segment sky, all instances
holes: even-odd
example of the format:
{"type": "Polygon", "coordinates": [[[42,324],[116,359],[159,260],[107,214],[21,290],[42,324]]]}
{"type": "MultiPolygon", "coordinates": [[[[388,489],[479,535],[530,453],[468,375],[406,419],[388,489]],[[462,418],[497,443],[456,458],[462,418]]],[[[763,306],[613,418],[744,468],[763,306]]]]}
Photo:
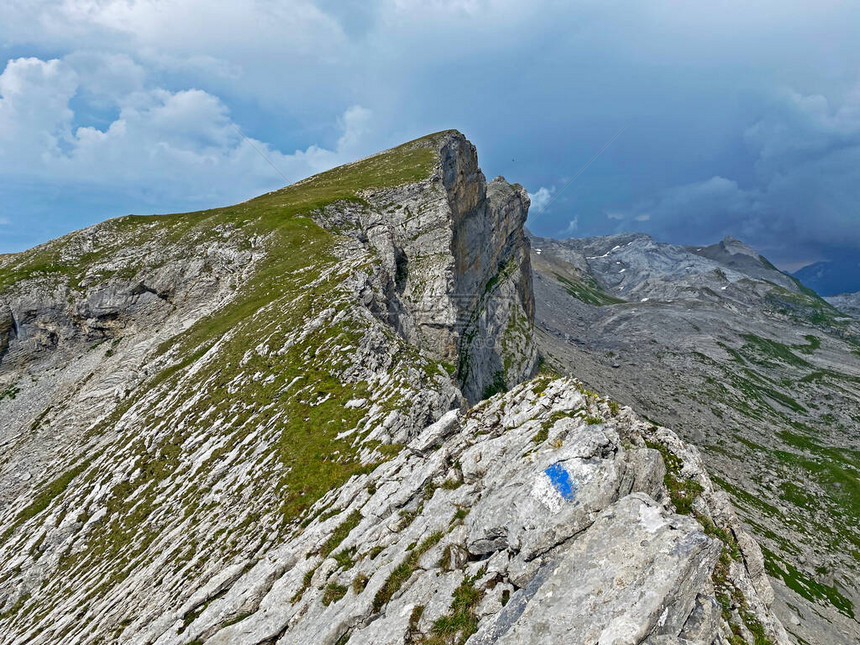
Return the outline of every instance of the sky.
{"type": "Polygon", "coordinates": [[[476,144],[483,172],[525,185],[533,197],[528,227],[537,235],[567,238],[639,230],[664,241],[700,245],[731,235],[753,245],[783,269],[860,252],[860,11],[857,2],[773,0],[696,3],[680,1],[385,0],[0,0],[0,253],[18,251],[79,228],[119,215],[187,211],[238,202],[326,169],[434,131],[456,127],[476,144]],[[583,167],[620,131],[620,135],[580,174],[583,167]]]}

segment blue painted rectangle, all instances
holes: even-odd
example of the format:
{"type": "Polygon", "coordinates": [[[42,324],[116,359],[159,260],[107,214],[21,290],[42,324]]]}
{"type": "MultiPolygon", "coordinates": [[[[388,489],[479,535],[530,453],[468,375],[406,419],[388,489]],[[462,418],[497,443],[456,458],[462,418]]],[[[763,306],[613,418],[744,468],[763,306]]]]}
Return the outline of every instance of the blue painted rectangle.
{"type": "Polygon", "coordinates": [[[572,481],[569,474],[560,464],[556,463],[551,466],[544,471],[550,480],[554,487],[566,501],[572,501],[575,496],[577,488],[576,483],[572,481]]]}

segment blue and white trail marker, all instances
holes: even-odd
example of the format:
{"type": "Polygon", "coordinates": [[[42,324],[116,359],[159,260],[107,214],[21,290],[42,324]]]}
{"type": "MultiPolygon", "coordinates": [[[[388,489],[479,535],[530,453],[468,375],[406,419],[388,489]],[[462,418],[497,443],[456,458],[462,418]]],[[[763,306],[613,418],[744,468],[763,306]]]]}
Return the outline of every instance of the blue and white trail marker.
{"type": "Polygon", "coordinates": [[[578,483],[560,463],[555,463],[538,475],[532,490],[532,495],[552,512],[555,513],[559,511],[564,503],[574,501],[578,487],[578,483]]]}

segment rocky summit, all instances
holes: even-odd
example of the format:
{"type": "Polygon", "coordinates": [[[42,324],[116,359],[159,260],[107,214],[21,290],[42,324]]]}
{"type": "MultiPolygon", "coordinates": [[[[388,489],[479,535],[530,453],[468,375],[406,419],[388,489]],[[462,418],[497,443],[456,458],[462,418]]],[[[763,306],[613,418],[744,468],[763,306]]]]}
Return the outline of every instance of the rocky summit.
{"type": "MultiPolygon", "coordinates": [[[[0,642],[10,645],[108,643],[151,645],[410,643],[756,644],[793,642],[774,612],[767,554],[736,514],[725,486],[715,485],[698,450],[673,432],[571,379],[540,372],[531,260],[541,260],[523,229],[529,204],[526,190],[501,178],[485,181],[473,146],[459,133],[447,130],[231,207],[187,214],[116,219],[0,261],[0,642]]],[[[594,279],[567,267],[562,275],[582,297],[615,303],[594,279]]],[[[654,298],[666,285],[646,277],[626,292],[654,298]]]]}

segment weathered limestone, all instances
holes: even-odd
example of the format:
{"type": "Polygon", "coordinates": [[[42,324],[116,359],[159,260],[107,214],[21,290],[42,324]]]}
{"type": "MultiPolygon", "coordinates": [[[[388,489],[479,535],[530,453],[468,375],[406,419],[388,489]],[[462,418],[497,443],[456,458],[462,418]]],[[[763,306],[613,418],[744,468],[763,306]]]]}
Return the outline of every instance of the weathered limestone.
{"type": "Polygon", "coordinates": [[[187,229],[179,217],[172,243],[158,236],[115,257],[99,249],[99,227],[70,237],[59,256],[97,258],[80,273],[43,270],[3,291],[0,328],[9,345],[0,370],[0,388],[14,384],[1,404],[13,427],[0,430],[0,642],[10,645],[116,642],[126,645],[209,645],[417,643],[436,637],[452,642],[720,643],[730,634],[759,627],[775,644],[788,642],[767,606],[772,595],[754,543],[742,538],[727,498],[715,491],[695,449],[569,380],[531,377],[536,365],[528,242],[522,232],[529,200],[524,190],[499,178],[486,184],[472,146],[460,133],[447,132],[416,142],[438,155],[428,178],[390,188],[370,188],[313,214],[332,236],[303,216],[289,222],[294,230],[282,249],[233,234],[245,214],[238,206],[222,231],[187,229]],[[696,491],[692,515],[676,515],[667,475],[680,478],[696,491]],[[325,248],[316,264],[265,264],[276,252],[305,252],[315,241],[325,248]],[[725,589],[743,603],[725,607],[725,589]]]}
{"type": "Polygon", "coordinates": [[[408,185],[364,192],[368,206],[328,207],[318,219],[324,226],[344,232],[372,247],[380,256],[385,300],[372,307],[411,342],[453,366],[466,399],[474,404],[488,391],[501,391],[535,374],[537,355],[532,335],[534,312],[529,242],[523,228],[528,213],[529,197],[523,186],[509,184],[500,176],[488,184],[478,165],[476,148],[462,135],[451,130],[437,138],[439,165],[428,179],[408,185]]]}
{"type": "MultiPolygon", "coordinates": [[[[583,643],[723,643],[732,630],[722,617],[713,579],[725,543],[706,535],[703,524],[692,517],[675,514],[662,483],[663,464],[659,451],[643,447],[646,440],[684,458],[684,472],[703,485],[700,501],[703,511],[721,517],[709,504],[716,494],[697,456],[665,428],[655,432],[625,409],[617,416],[573,381],[540,379],[491,400],[457,422],[459,431],[448,436],[434,453],[417,449],[437,441],[440,424],[429,425],[399,456],[373,473],[352,480],[328,502],[340,512],[335,518],[315,522],[236,581],[223,599],[215,599],[179,637],[177,621],[157,638],[158,645],[177,645],[189,637],[202,637],[206,645],[253,644],[268,636],[280,644],[334,643],[347,636],[354,643],[406,643],[442,633],[455,611],[454,596],[474,599],[464,611],[476,621],[468,644],[568,642],[583,643]],[[349,514],[358,512],[363,518],[339,546],[338,552],[355,552],[354,563],[340,564],[332,558],[322,559],[314,552],[349,514]],[[236,598],[256,596],[257,609],[236,623],[217,627],[238,614],[236,598]],[[572,493],[568,499],[547,475],[548,465],[558,465],[572,493]],[[273,568],[282,574],[261,596],[255,590],[273,568]],[[326,591],[336,585],[345,590],[342,597],[326,605],[326,591]],[[628,490],[631,481],[647,482],[648,492],[628,490]],[[604,424],[585,423],[590,415],[602,415],[604,424]],[[549,430],[544,440],[533,439],[544,426],[549,430]],[[302,584],[308,570],[314,572],[309,587],[302,584]]],[[[743,590],[745,601],[773,643],[790,643],[755,588],[744,559],[732,563],[727,584],[743,590]]],[[[735,518],[719,527],[730,533],[739,529],[735,518]]]]}

